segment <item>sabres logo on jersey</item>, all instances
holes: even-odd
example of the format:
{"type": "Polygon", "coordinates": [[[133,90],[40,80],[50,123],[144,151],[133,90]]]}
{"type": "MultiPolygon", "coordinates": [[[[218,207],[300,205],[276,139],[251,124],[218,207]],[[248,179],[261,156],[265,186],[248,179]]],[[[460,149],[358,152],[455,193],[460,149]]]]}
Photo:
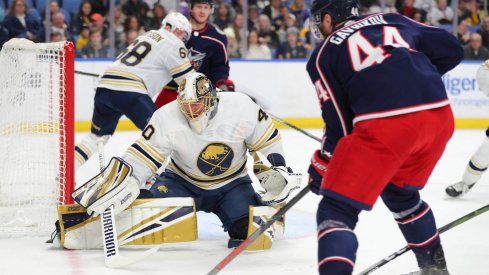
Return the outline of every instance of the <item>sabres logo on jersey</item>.
{"type": "Polygon", "coordinates": [[[197,166],[201,172],[208,176],[217,176],[227,171],[231,164],[234,154],[233,150],[227,145],[220,143],[211,143],[202,150],[199,155],[197,162],[197,166]]]}
{"type": "Polygon", "coordinates": [[[191,63],[196,71],[199,71],[200,67],[201,67],[203,62],[206,55],[205,53],[202,53],[192,48],[191,47],[188,51],[189,56],[188,56],[191,63]]]}

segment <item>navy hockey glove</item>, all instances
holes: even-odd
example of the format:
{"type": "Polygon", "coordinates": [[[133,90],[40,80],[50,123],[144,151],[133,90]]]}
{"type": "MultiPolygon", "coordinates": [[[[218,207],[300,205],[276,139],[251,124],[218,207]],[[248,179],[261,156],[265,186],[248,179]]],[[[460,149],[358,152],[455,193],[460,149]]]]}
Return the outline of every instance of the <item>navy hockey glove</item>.
{"type": "Polygon", "coordinates": [[[227,80],[223,79],[216,81],[216,87],[220,89],[221,91],[234,92],[235,90],[235,85],[233,81],[228,79],[227,80]]]}
{"type": "Polygon", "coordinates": [[[325,176],[327,171],[327,167],[329,164],[329,158],[323,155],[320,150],[316,150],[313,155],[311,159],[311,163],[308,170],[309,176],[308,184],[309,184],[313,193],[318,194],[323,177],[325,176]]]}

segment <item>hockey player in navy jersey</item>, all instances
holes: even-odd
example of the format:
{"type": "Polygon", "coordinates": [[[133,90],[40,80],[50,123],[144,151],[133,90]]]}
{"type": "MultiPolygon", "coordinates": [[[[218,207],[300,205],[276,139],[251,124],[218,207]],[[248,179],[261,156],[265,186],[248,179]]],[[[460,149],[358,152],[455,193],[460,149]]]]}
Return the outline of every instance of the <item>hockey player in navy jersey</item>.
{"type": "MultiPolygon", "coordinates": [[[[229,73],[230,69],[228,60],[227,49],[227,39],[224,33],[219,29],[208,22],[209,17],[213,11],[214,7],[213,0],[190,0],[191,7],[189,20],[192,26],[192,38],[185,44],[189,52],[189,57],[196,71],[205,74],[218,89],[225,91],[235,91],[235,86],[233,81],[229,80],[229,73]]],[[[160,107],[176,99],[177,95],[176,91],[177,87],[176,83],[172,82],[164,88],[155,101],[156,105],[160,107]]]]}
{"type": "Polygon", "coordinates": [[[379,195],[391,212],[407,242],[414,252],[420,269],[414,274],[448,274],[447,268],[434,216],[428,204],[421,199],[418,191],[424,187],[454,130],[453,115],[441,76],[461,62],[463,55],[462,47],[455,37],[441,29],[420,24],[408,18],[395,13],[375,14],[359,17],[357,0],[314,0],[311,6],[312,31],[324,39],[313,52],[307,64],[307,70],[316,90],[326,126],[321,148],[313,154],[309,171],[311,188],[323,196],[317,210],[319,274],[352,274],[358,243],[354,230],[361,210],[371,210],[379,195]]]}

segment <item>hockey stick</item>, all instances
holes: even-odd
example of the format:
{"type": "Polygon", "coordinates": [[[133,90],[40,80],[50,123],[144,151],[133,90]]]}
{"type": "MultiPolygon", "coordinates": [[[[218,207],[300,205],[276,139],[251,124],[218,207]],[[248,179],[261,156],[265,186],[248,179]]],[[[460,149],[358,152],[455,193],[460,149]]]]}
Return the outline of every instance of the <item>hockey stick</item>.
{"type": "MultiPolygon", "coordinates": [[[[124,256],[120,255],[115,222],[114,206],[112,205],[104,211],[101,216],[101,222],[103,237],[103,242],[105,265],[111,268],[118,268],[126,266],[136,262],[156,252],[159,248],[159,246],[154,247],[146,251],[139,253],[134,253],[130,256],[124,256]]],[[[100,169],[103,174],[105,165],[103,149],[104,144],[102,140],[98,140],[97,144],[99,151],[99,159],[100,169]]]]}
{"type": "MultiPolygon", "coordinates": [[[[489,204],[488,204],[453,221],[438,229],[440,234],[445,232],[483,213],[489,211],[489,204]]],[[[400,256],[406,252],[411,250],[412,247],[406,246],[384,258],[357,275],[364,275],[369,274],[374,271],[391,261],[400,256]]]]}
{"type": "Polygon", "coordinates": [[[301,199],[310,191],[310,186],[308,185],[304,188],[293,198],[271,217],[268,221],[258,228],[245,240],[237,247],[230,253],[209,272],[208,271],[207,275],[214,275],[218,273],[237,256],[242,252],[250,245],[264,232],[275,222],[279,219],[293,206],[301,199]]]}
{"type": "Polygon", "coordinates": [[[272,114],[268,113],[272,118],[273,119],[280,123],[289,127],[300,132],[313,139],[319,142],[321,142],[321,139],[300,128],[278,117],[272,114]]]}
{"type": "Polygon", "coordinates": [[[99,75],[97,74],[86,72],[75,70],[75,72],[74,70],[75,74],[85,75],[86,76],[99,77],[99,75]]]}

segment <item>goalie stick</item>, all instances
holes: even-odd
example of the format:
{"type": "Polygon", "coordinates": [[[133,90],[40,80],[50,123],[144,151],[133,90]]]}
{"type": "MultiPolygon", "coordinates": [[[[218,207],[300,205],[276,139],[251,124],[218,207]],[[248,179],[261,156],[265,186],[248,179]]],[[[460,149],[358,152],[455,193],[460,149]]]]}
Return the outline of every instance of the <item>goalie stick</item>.
{"type": "MultiPolygon", "coordinates": [[[[489,204],[488,204],[453,221],[438,229],[440,234],[445,232],[483,213],[489,211],[489,204]]],[[[405,253],[411,250],[412,247],[406,246],[388,256],[381,260],[376,263],[357,275],[364,275],[369,274],[374,271],[391,261],[405,253]]]]}
{"type": "MultiPolygon", "coordinates": [[[[104,211],[100,217],[101,221],[102,230],[103,238],[104,258],[106,266],[112,268],[118,268],[126,266],[141,260],[154,253],[159,250],[159,245],[143,252],[138,253],[134,253],[130,256],[122,256],[119,251],[115,221],[114,212],[114,206],[112,205],[104,211]]],[[[105,165],[103,149],[104,144],[102,140],[98,140],[97,144],[99,151],[99,157],[100,171],[103,173],[105,165]]]]}
{"type": "Polygon", "coordinates": [[[250,245],[264,232],[275,222],[281,218],[287,211],[301,199],[310,191],[310,186],[308,185],[304,188],[293,198],[279,210],[265,223],[254,231],[251,235],[230,253],[209,272],[208,271],[207,275],[214,275],[218,273],[228,264],[236,257],[242,252],[250,245]]]}

